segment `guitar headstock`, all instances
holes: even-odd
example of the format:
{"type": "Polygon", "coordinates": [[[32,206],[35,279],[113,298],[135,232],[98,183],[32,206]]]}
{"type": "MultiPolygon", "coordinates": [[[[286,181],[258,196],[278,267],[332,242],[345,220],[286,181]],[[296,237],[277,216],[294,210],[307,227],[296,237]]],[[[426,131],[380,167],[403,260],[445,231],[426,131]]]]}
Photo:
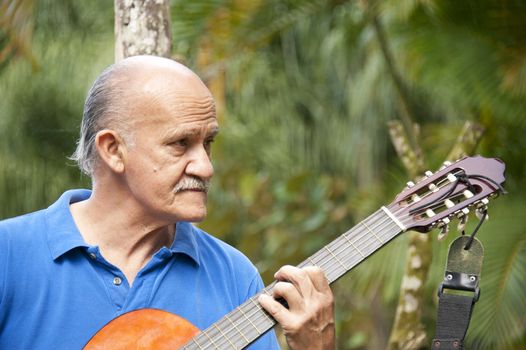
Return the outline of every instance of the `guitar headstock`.
{"type": "Polygon", "coordinates": [[[453,163],[446,162],[442,168],[435,173],[426,172],[426,176],[416,183],[409,182],[407,187],[396,197],[394,202],[389,207],[394,216],[404,225],[407,230],[415,230],[421,232],[427,232],[437,227],[447,226],[452,218],[465,218],[471,208],[485,208],[490,198],[495,196],[503,191],[502,185],[505,179],[504,174],[505,164],[498,159],[476,156],[463,158],[453,163]]]}

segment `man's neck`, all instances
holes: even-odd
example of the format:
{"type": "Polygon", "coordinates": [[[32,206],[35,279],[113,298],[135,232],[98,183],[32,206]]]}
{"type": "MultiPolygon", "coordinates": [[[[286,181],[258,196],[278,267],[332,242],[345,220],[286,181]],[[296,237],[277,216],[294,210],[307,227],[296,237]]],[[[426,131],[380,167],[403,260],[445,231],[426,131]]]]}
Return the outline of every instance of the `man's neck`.
{"type": "Polygon", "coordinates": [[[88,244],[98,246],[103,257],[123,272],[131,286],[137,274],[150,260],[154,253],[164,246],[171,246],[175,236],[175,224],[169,223],[157,222],[138,209],[139,205],[134,205],[133,201],[120,199],[114,192],[111,196],[104,196],[94,190],[91,197],[87,200],[72,204],[70,208],[73,218],[83,238],[88,244]]]}

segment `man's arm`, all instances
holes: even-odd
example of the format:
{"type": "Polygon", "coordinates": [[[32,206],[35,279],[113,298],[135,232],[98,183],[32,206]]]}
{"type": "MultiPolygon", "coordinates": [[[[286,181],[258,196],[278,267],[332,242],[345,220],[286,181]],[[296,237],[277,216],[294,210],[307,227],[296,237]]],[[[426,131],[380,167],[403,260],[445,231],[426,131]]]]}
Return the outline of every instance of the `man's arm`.
{"type": "Polygon", "coordinates": [[[273,297],[263,294],[259,297],[259,301],[263,308],[272,315],[282,328],[291,350],[335,350],[334,304],[332,292],[323,271],[317,267],[307,267],[302,269],[288,265],[281,268],[274,276],[279,282],[273,287],[273,297]],[[284,298],[288,304],[288,309],[275,300],[275,298],[284,298]]]}

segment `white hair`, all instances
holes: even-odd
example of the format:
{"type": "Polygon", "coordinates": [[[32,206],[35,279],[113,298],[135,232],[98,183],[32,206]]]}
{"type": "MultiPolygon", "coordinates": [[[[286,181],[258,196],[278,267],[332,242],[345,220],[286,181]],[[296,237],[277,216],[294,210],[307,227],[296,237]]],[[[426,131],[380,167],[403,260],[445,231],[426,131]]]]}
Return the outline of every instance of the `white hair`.
{"type": "Polygon", "coordinates": [[[124,137],[127,133],[127,123],[123,123],[120,117],[121,111],[121,107],[118,101],[124,99],[124,91],[118,78],[122,76],[122,71],[126,69],[127,65],[122,62],[112,65],[105,69],[94,82],[88,93],[84,106],[83,116],[80,129],[80,134],[75,151],[69,159],[76,161],[81,171],[92,177],[95,168],[99,160],[99,157],[95,147],[95,141],[97,133],[106,128],[117,127],[124,137]]]}

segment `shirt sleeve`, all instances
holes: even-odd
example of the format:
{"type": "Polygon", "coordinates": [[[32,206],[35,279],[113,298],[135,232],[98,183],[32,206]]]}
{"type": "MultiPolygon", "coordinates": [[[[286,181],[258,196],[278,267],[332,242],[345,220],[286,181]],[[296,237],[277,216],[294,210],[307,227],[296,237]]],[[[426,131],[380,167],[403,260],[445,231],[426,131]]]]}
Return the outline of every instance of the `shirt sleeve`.
{"type": "MultiPolygon", "coordinates": [[[[252,350],[279,350],[280,347],[273,327],[249,346],[248,345],[247,349],[252,350]]],[[[246,300],[251,297],[261,290],[264,286],[260,276],[257,273],[249,287],[249,289],[246,300]]]]}

